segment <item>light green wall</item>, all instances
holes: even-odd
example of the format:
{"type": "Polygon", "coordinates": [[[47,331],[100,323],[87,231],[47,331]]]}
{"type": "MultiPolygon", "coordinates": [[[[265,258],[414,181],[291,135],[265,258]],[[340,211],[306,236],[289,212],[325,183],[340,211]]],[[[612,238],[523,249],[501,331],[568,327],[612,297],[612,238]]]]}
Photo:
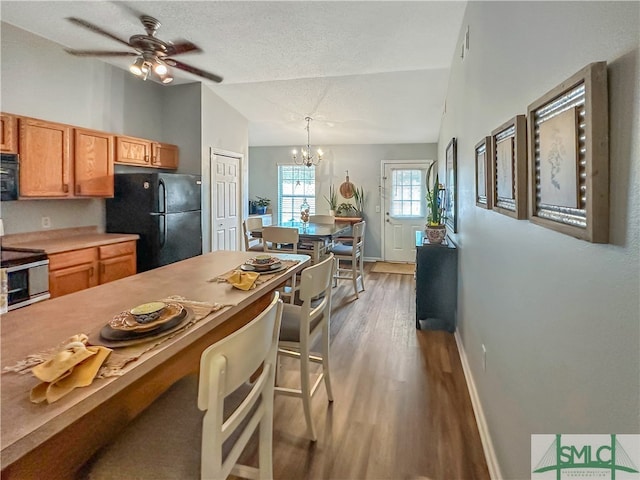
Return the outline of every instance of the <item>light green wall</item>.
{"type": "Polygon", "coordinates": [[[460,247],[459,329],[504,478],[517,479],[530,478],[530,434],[537,433],[640,433],[640,277],[640,149],[639,2],[468,2],[458,46],[462,43],[462,33],[469,25],[470,47],[462,61],[458,48],[454,57],[438,149],[440,158],[452,136],[458,139],[459,211],[460,231],[456,239],[460,247]],[[474,145],[513,115],[526,113],[528,105],[586,65],[599,60],[608,62],[610,125],[610,245],[593,245],[530,223],[474,206],[474,145]],[[482,344],[486,347],[486,372],[482,368],[482,344]]]}

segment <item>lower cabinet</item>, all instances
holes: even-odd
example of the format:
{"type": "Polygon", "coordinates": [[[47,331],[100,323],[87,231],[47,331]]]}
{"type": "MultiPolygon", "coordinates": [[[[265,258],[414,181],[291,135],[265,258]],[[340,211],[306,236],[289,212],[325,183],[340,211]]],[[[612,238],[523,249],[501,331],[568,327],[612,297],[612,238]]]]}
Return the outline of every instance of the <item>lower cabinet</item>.
{"type": "Polygon", "coordinates": [[[98,285],[99,281],[98,272],[98,250],[94,247],[49,255],[49,287],[51,298],[54,298],[98,285]]]}
{"type": "Polygon", "coordinates": [[[130,241],[82,249],[49,255],[49,287],[51,298],[57,297],[136,274],[136,241],[130,241]]]}
{"type": "Polygon", "coordinates": [[[432,245],[419,243],[416,247],[416,328],[421,329],[455,331],[457,318],[458,261],[458,250],[455,245],[432,245]]]}
{"type": "Polygon", "coordinates": [[[132,241],[99,247],[100,269],[100,284],[102,284],[132,275],[136,273],[136,243],[132,241]]]}

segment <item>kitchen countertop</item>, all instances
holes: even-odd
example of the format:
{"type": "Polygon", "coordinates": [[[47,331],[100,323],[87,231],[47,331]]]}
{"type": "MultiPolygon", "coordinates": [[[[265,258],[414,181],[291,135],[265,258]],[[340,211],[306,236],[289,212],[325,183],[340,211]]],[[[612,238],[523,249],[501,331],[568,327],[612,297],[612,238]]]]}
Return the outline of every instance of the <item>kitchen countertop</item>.
{"type": "Polygon", "coordinates": [[[139,235],[135,234],[113,233],[103,233],[99,232],[97,227],[80,227],[74,228],[51,230],[7,235],[1,239],[3,248],[15,248],[26,249],[36,251],[43,251],[48,254],[53,254],[80,249],[100,246],[128,241],[134,241],[139,239],[139,235]]]}

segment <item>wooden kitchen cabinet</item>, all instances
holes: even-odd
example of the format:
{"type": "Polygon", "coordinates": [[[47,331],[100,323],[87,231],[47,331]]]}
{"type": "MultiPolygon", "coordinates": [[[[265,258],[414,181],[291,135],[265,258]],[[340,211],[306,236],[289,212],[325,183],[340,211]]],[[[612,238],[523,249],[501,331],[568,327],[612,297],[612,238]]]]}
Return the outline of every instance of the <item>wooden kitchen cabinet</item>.
{"type": "Polygon", "coordinates": [[[21,117],[19,121],[20,181],[20,197],[59,197],[63,198],[72,196],[73,192],[71,188],[71,168],[70,141],[72,128],[67,125],[21,117]]]}
{"type": "Polygon", "coordinates": [[[161,143],[139,138],[124,136],[116,136],[116,163],[129,165],[171,169],[177,169],[179,161],[179,151],[176,145],[161,143]]]}
{"type": "Polygon", "coordinates": [[[104,132],[75,128],[74,133],[74,190],[75,196],[90,197],[114,197],[114,182],[113,175],[115,154],[114,149],[114,136],[104,132]]]}
{"type": "Polygon", "coordinates": [[[140,166],[151,166],[151,142],[148,140],[125,136],[116,136],[116,163],[140,166]]]}
{"type": "Polygon", "coordinates": [[[163,143],[154,143],[152,146],[152,165],[159,168],[174,169],[178,169],[178,155],[179,157],[178,147],[175,145],[163,143]]]}
{"type": "Polygon", "coordinates": [[[79,249],[49,255],[49,289],[52,298],[71,293],[136,274],[136,241],[127,241],[102,246],[79,249]]]}
{"type": "Polygon", "coordinates": [[[99,281],[98,268],[98,249],[94,247],[49,255],[49,287],[51,299],[98,285],[99,281]]]}
{"type": "Polygon", "coordinates": [[[136,274],[136,241],[131,241],[114,244],[99,247],[100,279],[100,284],[102,284],[132,275],[136,274]]]}
{"type": "Polygon", "coordinates": [[[4,114],[0,114],[0,151],[6,153],[18,153],[18,130],[17,119],[14,115],[4,114]]]}

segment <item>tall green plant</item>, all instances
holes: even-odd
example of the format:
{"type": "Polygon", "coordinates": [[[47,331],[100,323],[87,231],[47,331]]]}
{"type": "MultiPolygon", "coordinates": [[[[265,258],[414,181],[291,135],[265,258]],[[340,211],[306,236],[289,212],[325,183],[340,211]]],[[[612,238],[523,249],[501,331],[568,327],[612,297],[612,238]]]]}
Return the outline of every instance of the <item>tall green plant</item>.
{"type": "Polygon", "coordinates": [[[363,187],[359,187],[359,188],[354,189],[354,195],[355,207],[356,211],[361,215],[364,209],[365,195],[363,187]]]}
{"type": "Polygon", "coordinates": [[[333,185],[330,185],[329,190],[329,197],[325,196],[324,197],[327,202],[328,202],[330,209],[330,210],[337,211],[338,207],[338,198],[337,193],[333,185]]]}
{"type": "Polygon", "coordinates": [[[443,209],[440,204],[439,197],[439,179],[437,170],[432,188],[429,184],[429,178],[436,163],[432,163],[427,170],[426,179],[427,194],[426,198],[428,214],[427,217],[427,224],[430,226],[437,226],[443,224],[443,209]]]}

